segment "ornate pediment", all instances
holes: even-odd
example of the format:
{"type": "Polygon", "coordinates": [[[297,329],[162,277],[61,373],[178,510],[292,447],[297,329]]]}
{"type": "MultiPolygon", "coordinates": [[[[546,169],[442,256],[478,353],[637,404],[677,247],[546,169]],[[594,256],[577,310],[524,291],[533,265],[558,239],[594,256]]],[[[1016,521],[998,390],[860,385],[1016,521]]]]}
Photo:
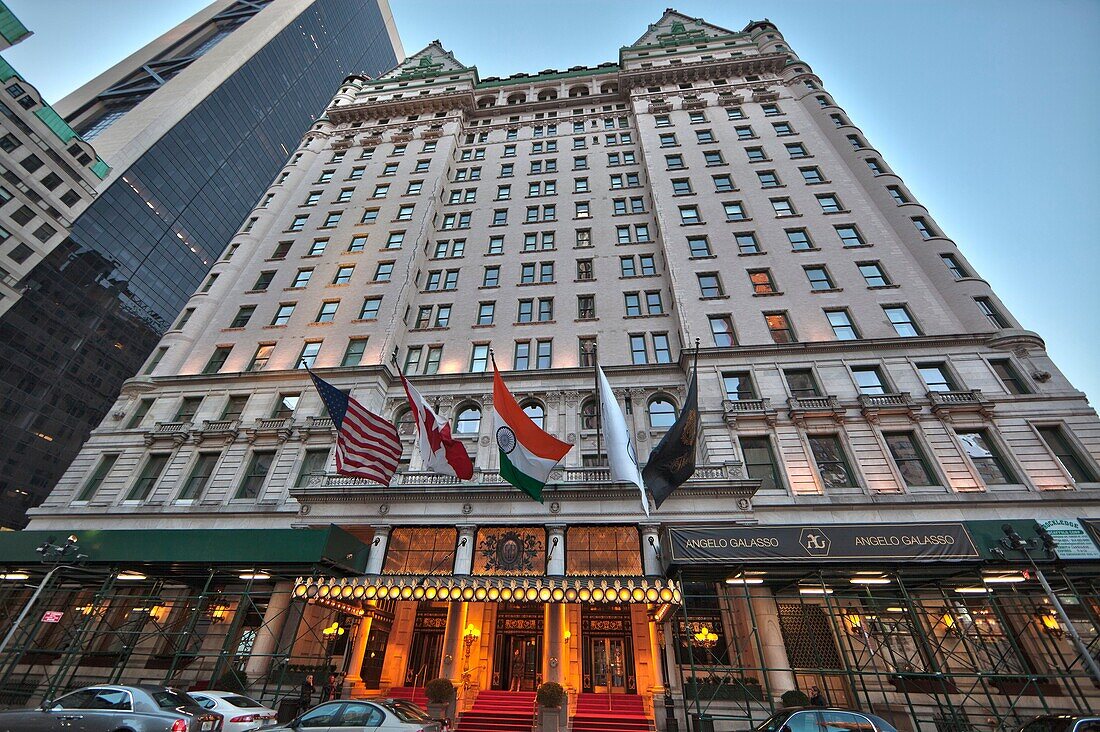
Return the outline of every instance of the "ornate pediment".
{"type": "Polygon", "coordinates": [[[381,76],[377,81],[418,79],[461,71],[465,71],[469,68],[457,61],[451,52],[445,50],[437,39],[419,52],[409,57],[398,66],[381,76]]]}
{"type": "Polygon", "coordinates": [[[713,38],[734,35],[733,31],[707,23],[699,18],[692,18],[673,9],[668,9],[657,23],[650,25],[648,30],[633,45],[634,47],[643,46],[675,46],[687,43],[701,43],[713,38]]]}

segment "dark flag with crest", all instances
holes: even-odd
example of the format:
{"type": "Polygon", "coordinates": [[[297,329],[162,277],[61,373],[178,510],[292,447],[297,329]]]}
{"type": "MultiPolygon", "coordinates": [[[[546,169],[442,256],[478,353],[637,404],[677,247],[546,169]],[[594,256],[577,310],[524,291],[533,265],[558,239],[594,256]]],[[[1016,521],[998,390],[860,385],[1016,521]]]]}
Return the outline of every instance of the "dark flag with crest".
{"type": "Polygon", "coordinates": [[[694,474],[696,462],[696,449],[699,432],[699,421],[697,391],[697,362],[686,397],[678,418],[651,453],[642,474],[645,485],[651,491],[655,505],[658,509],[662,502],[694,474]]]}

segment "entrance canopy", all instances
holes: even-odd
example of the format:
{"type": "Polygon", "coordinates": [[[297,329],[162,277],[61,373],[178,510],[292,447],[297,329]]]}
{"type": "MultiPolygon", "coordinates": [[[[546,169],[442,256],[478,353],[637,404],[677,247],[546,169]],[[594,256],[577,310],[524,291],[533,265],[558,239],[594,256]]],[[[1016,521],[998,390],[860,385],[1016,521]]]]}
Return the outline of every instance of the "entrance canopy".
{"type": "Polygon", "coordinates": [[[590,604],[618,603],[681,604],[681,591],[676,581],[663,578],[641,577],[575,577],[455,576],[368,575],[354,578],[299,579],[294,590],[295,596],[303,599],[358,600],[388,599],[393,600],[523,602],[539,603],[554,602],[590,604]]]}

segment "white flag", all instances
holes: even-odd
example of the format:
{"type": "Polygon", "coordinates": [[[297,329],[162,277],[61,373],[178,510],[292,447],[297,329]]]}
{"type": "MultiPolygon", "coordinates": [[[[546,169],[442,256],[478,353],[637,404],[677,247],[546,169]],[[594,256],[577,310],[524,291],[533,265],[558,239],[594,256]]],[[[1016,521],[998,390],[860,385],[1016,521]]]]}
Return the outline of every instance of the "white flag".
{"type": "Polygon", "coordinates": [[[635,449],[630,438],[630,432],[623,413],[601,368],[597,363],[597,374],[600,394],[602,426],[612,480],[634,483],[639,488],[643,507],[647,516],[649,515],[648,503],[635,449]]]}

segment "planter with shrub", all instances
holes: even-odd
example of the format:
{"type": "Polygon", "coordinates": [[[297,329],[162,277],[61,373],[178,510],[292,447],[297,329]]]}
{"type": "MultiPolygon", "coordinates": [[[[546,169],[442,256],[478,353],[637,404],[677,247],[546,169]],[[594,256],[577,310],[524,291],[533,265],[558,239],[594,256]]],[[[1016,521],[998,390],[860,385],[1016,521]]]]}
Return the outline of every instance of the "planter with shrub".
{"type": "Polygon", "coordinates": [[[784,692],[781,696],[782,705],[786,707],[805,706],[809,706],[810,700],[806,694],[799,690],[795,689],[784,692]]]}
{"type": "Polygon", "coordinates": [[[546,682],[539,686],[536,693],[536,700],[539,712],[538,731],[543,732],[558,732],[566,728],[568,719],[567,704],[568,697],[561,684],[554,682],[546,682]]]}
{"type": "Polygon", "coordinates": [[[453,719],[455,709],[456,689],[452,681],[446,678],[437,678],[428,682],[425,687],[425,693],[428,700],[428,715],[438,720],[447,719],[453,719]]]}

